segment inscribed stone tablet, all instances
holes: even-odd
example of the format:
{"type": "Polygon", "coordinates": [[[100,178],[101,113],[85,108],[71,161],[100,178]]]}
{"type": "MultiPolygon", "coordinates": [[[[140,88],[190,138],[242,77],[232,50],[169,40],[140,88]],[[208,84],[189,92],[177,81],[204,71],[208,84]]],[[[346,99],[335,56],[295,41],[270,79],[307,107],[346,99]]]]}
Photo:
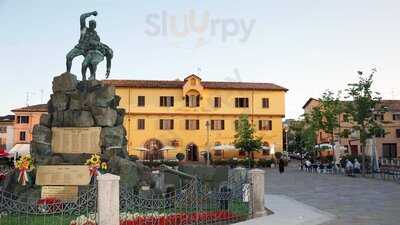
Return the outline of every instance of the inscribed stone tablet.
{"type": "Polygon", "coordinates": [[[36,176],[36,185],[58,186],[61,185],[89,185],[91,178],[89,167],[84,165],[61,165],[49,166],[38,166],[36,176]]]}
{"type": "Polygon", "coordinates": [[[63,202],[76,202],[78,198],[78,186],[42,186],[41,194],[41,198],[55,198],[60,200],[63,202]]]}
{"type": "Polygon", "coordinates": [[[54,127],[52,130],[52,151],[55,153],[61,153],[78,154],[83,153],[94,154],[101,153],[100,144],[100,135],[101,129],[100,127],[82,128],[67,128],[54,127]]]}

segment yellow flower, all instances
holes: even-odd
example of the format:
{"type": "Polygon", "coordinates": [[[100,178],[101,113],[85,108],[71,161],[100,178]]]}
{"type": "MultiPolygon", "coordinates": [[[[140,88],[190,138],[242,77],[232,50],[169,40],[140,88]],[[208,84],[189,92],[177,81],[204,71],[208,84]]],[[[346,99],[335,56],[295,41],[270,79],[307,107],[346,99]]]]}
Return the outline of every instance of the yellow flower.
{"type": "Polygon", "coordinates": [[[93,164],[96,164],[100,162],[100,156],[96,154],[92,156],[92,160],[91,158],[93,164]]]}
{"type": "Polygon", "coordinates": [[[102,162],[101,165],[101,169],[106,170],[107,170],[107,164],[104,162],[102,162]]]}

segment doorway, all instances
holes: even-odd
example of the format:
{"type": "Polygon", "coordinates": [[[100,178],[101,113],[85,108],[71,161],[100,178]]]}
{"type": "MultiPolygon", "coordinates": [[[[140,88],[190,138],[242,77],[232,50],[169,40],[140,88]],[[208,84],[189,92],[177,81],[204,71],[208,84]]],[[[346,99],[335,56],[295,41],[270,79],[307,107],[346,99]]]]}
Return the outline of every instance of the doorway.
{"type": "Polygon", "coordinates": [[[192,143],[187,146],[187,157],[188,161],[197,161],[199,160],[198,151],[198,146],[196,144],[192,143]]]}

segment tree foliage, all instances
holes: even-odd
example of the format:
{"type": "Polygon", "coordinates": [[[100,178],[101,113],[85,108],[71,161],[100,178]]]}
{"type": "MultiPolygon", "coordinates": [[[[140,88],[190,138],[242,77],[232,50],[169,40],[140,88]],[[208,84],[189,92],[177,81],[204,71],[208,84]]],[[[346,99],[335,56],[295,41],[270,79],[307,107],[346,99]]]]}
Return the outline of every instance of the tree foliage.
{"type": "Polygon", "coordinates": [[[380,107],[381,98],[378,93],[372,90],[373,81],[373,77],[376,72],[376,69],[373,69],[369,75],[365,76],[363,72],[359,71],[359,79],[357,83],[352,83],[348,84],[348,88],[346,89],[348,101],[346,102],[345,107],[345,112],[346,116],[353,125],[353,129],[359,133],[359,138],[363,148],[362,155],[362,169],[364,175],[365,173],[365,155],[366,143],[367,139],[372,137],[378,132],[382,132],[382,127],[380,123],[376,120],[375,115],[382,113],[386,110],[380,107]]]}
{"type": "Polygon", "coordinates": [[[249,122],[248,117],[247,115],[242,115],[240,118],[238,125],[238,129],[236,131],[234,144],[236,148],[246,152],[253,158],[253,154],[252,153],[261,149],[262,143],[261,138],[254,135],[255,131],[253,125],[249,122]]]}
{"type": "Polygon", "coordinates": [[[316,143],[316,128],[315,124],[310,123],[309,119],[309,115],[305,115],[304,118],[302,118],[298,120],[292,121],[289,124],[288,135],[288,150],[291,152],[298,152],[303,153],[308,152],[312,152],[316,143]]]}
{"type": "Polygon", "coordinates": [[[316,119],[320,120],[317,121],[319,128],[323,130],[326,133],[330,134],[332,142],[333,142],[335,130],[340,126],[339,122],[340,114],[343,110],[342,103],[340,100],[340,91],[336,96],[333,92],[328,90],[322,94],[322,98],[319,98],[320,105],[314,108],[316,112],[314,113],[318,115],[316,119]]]}

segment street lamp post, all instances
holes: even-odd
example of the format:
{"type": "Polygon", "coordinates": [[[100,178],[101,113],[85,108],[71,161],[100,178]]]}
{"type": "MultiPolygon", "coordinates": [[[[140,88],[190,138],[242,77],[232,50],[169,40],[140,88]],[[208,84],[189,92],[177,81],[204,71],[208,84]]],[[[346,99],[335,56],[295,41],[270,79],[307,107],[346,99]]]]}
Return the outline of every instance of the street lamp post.
{"type": "Polygon", "coordinates": [[[207,129],[207,151],[206,155],[207,154],[205,158],[206,158],[206,165],[209,166],[210,162],[209,163],[210,159],[209,143],[210,124],[211,123],[207,120],[205,125],[207,129]]]}

